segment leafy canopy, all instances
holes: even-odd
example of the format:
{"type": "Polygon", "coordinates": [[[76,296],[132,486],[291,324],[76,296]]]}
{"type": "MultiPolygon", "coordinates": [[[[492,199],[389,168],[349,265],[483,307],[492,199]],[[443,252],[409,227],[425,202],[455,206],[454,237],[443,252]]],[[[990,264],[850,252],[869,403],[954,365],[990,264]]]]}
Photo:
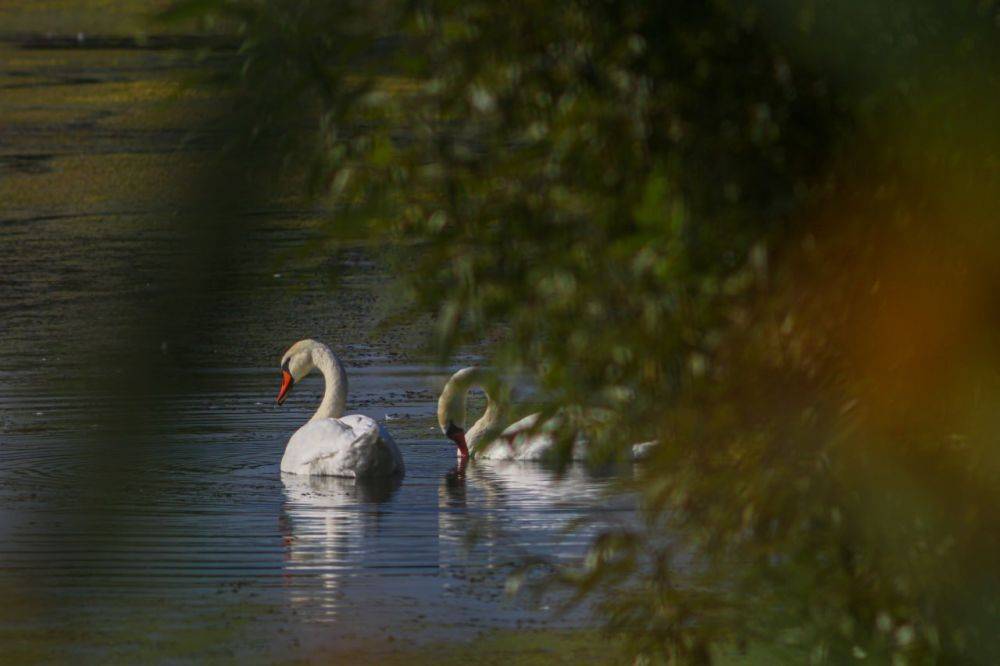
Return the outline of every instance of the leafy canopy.
{"type": "Polygon", "coordinates": [[[412,308],[436,313],[439,349],[446,356],[467,341],[492,338],[496,364],[532,372],[552,409],[571,405],[607,409],[594,434],[598,457],[652,436],[662,443],[636,483],[646,510],[643,526],[605,530],[582,568],[558,572],[556,580],[600,599],[608,627],[627,636],[636,654],[705,663],[737,645],[760,644],[789,659],[997,660],[998,537],[994,399],[999,398],[997,320],[997,8],[995,2],[651,2],[194,0],[177,3],[167,15],[240,36],[239,54],[215,73],[234,97],[226,128],[236,143],[275,157],[256,164],[327,205],[327,239],[366,238],[387,249],[412,308]]]}

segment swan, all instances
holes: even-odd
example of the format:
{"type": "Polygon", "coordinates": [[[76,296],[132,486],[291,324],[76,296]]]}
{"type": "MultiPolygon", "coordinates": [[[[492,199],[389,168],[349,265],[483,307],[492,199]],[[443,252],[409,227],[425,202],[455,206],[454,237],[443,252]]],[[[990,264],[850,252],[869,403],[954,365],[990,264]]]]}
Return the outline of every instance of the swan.
{"type": "Polygon", "coordinates": [[[281,362],[282,381],[276,402],[281,405],[293,387],[303,379],[314,369],[318,369],[325,377],[325,391],[321,404],[310,420],[293,434],[286,447],[280,466],[282,472],[293,474],[362,478],[384,477],[404,474],[404,465],[401,453],[389,433],[371,418],[363,415],[344,415],[347,389],[347,375],[340,361],[326,345],[311,339],[296,342],[284,355],[281,362]]]}
{"type": "MultiPolygon", "coordinates": [[[[505,402],[497,399],[498,382],[492,373],[476,366],[458,370],[446,383],[439,398],[437,412],[439,425],[443,433],[456,444],[459,459],[470,457],[470,448],[478,460],[539,461],[551,458],[557,445],[556,432],[562,425],[562,416],[557,414],[541,422],[542,413],[530,414],[504,428],[502,424],[505,416],[505,402]],[[469,390],[476,386],[484,390],[487,400],[486,410],[467,432],[464,428],[466,413],[466,398],[469,390]]],[[[588,460],[588,442],[581,434],[577,434],[569,458],[574,461],[588,460]]],[[[638,460],[647,456],[656,442],[651,441],[632,445],[631,460],[638,460]]]]}

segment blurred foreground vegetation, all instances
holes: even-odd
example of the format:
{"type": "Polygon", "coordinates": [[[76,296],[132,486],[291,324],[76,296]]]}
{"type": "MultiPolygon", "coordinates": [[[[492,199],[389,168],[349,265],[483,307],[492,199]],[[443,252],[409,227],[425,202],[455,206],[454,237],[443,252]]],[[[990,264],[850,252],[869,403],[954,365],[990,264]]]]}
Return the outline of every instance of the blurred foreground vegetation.
{"type": "Polygon", "coordinates": [[[439,350],[445,357],[468,341],[497,337],[494,363],[535,377],[550,409],[571,405],[607,408],[613,416],[595,433],[601,457],[632,442],[657,437],[663,442],[637,482],[646,510],[643,525],[610,529],[596,543],[583,569],[557,573],[555,581],[597,598],[608,629],[625,638],[632,653],[684,663],[709,663],[735,647],[784,655],[785,660],[998,663],[1000,614],[1000,409],[1000,130],[1000,6],[995,2],[726,2],[378,2],[310,0],[195,0],[175,3],[164,17],[240,37],[242,47],[228,68],[209,70],[232,97],[225,121],[236,155],[254,154],[252,177],[274,190],[308,194],[331,212],[320,251],[346,239],[367,238],[385,249],[399,276],[402,311],[436,313],[439,350]]]}

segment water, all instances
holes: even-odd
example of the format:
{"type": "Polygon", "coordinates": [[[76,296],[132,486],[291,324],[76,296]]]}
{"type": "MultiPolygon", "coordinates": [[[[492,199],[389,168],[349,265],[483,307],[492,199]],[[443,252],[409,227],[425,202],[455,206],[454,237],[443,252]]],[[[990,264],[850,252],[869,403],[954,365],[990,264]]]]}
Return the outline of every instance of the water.
{"type": "Polygon", "coordinates": [[[277,468],[283,444],[318,396],[318,385],[303,390],[279,410],[271,402],[274,369],[232,369],[211,371],[212,392],[177,397],[163,406],[173,422],[156,443],[119,468],[108,469],[75,449],[73,434],[59,431],[58,419],[87,410],[87,397],[18,394],[5,381],[2,404],[14,404],[0,453],[0,524],[3,542],[0,575],[45,605],[38,615],[20,620],[29,634],[54,625],[107,633],[107,643],[67,641],[65,654],[104,657],[129,650],[128,635],[137,654],[158,636],[169,643],[198,623],[217,624],[222,654],[319,649],[369,641],[374,637],[413,641],[472,636],[481,629],[547,624],[574,625],[586,620],[581,614],[555,617],[533,603],[504,596],[506,575],[527,555],[569,560],[581,552],[591,531],[564,532],[569,521],[599,511],[626,514],[626,508],[603,505],[602,493],[609,481],[572,468],[562,478],[536,464],[474,463],[457,475],[453,447],[435,431],[428,367],[375,365],[352,373],[352,409],[386,421],[398,439],[409,469],[402,481],[373,483],[282,476],[277,468]],[[156,622],[154,636],[134,635],[143,617],[156,622]],[[113,489],[84,477],[102,471],[115,477],[113,489]]]}
{"type": "MultiPolygon", "coordinates": [[[[539,465],[482,462],[458,471],[452,445],[436,430],[436,390],[450,371],[420,359],[430,320],[421,317],[389,329],[378,327],[387,278],[369,250],[352,246],[332,258],[307,251],[320,221],[306,210],[291,208],[250,211],[223,268],[194,293],[178,292],[172,281],[189,248],[169,220],[183,218],[184,193],[173,175],[199,164],[212,147],[185,141],[206,101],[194,94],[179,113],[169,104],[174,74],[192,62],[168,51],[25,48],[22,37],[0,35],[0,290],[0,599],[0,647],[15,661],[176,661],[195,656],[228,659],[307,659],[355,644],[366,647],[470,637],[483,629],[581,625],[587,614],[552,615],[546,605],[504,595],[506,576],[527,556],[569,562],[580,556],[594,528],[566,529],[578,519],[628,520],[629,502],[605,498],[614,480],[573,468],[560,476],[539,465]],[[291,342],[310,335],[330,343],[349,367],[348,411],[376,417],[392,431],[406,459],[407,475],[397,484],[283,477],[277,469],[284,443],[320,401],[320,378],[305,381],[282,408],[274,406],[280,355],[291,342]]],[[[459,361],[476,360],[484,349],[472,348],[459,361]]]]}

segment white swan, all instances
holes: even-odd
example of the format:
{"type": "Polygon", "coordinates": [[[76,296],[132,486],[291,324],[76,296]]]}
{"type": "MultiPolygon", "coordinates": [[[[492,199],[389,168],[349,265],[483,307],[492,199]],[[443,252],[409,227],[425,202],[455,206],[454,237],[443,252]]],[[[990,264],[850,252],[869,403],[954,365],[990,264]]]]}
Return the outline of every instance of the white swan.
{"type": "Polygon", "coordinates": [[[284,355],[281,362],[282,382],[276,402],[282,404],[293,386],[307,376],[314,368],[319,370],[325,378],[325,391],[321,404],[310,420],[292,435],[286,447],[280,466],[282,473],[360,478],[383,477],[404,474],[404,465],[401,453],[389,433],[371,418],[363,415],[343,416],[346,401],[347,377],[342,364],[326,345],[307,339],[295,343],[284,355]]]}
{"type": "MultiPolygon", "coordinates": [[[[562,416],[557,414],[540,423],[541,413],[531,414],[503,428],[506,401],[497,401],[498,382],[492,373],[480,368],[471,367],[459,370],[447,382],[438,400],[438,421],[442,432],[456,444],[458,458],[468,458],[471,449],[476,459],[516,461],[539,461],[552,457],[557,444],[556,433],[562,426],[562,416]],[[464,427],[466,415],[466,398],[469,390],[476,386],[484,390],[487,400],[486,411],[467,432],[464,427]]],[[[569,458],[577,462],[589,458],[588,441],[578,432],[569,458]]],[[[656,442],[650,441],[631,446],[631,458],[636,461],[647,456],[656,442]]]]}

